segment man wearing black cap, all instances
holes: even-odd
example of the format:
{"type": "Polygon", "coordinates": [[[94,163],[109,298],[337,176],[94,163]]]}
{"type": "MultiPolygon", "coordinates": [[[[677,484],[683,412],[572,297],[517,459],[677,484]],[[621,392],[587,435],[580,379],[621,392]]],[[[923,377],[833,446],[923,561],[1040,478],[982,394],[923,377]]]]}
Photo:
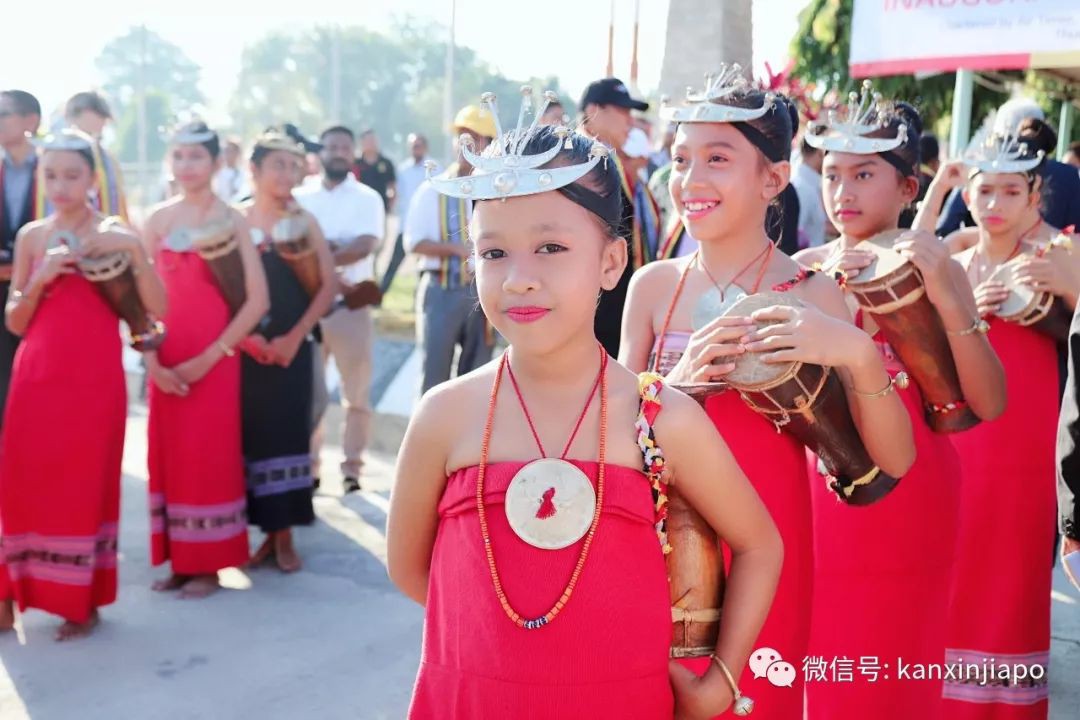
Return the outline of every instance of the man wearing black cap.
{"type": "Polygon", "coordinates": [[[592,82],[586,89],[579,104],[584,132],[616,151],[613,155],[619,171],[622,185],[623,215],[621,234],[629,244],[628,265],[619,283],[612,291],[602,293],[595,317],[595,333],[607,352],[613,356],[618,356],[623,309],[630,277],[637,268],[648,262],[655,256],[659,232],[659,209],[645,182],[626,170],[619,158],[633,126],[632,110],[645,111],[650,107],[647,102],[632,98],[624,83],[614,77],[592,82]]]}

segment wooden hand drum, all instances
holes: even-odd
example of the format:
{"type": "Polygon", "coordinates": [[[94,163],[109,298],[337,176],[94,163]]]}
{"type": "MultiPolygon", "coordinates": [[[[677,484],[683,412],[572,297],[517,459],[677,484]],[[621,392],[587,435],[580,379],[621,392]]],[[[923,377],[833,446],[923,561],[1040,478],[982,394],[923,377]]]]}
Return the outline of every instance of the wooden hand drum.
{"type": "MultiPolygon", "coordinates": [[[[130,346],[140,352],[157,349],[165,339],[165,326],[148,313],[139,295],[129,252],[116,252],[93,258],[82,258],[77,262],[80,273],[96,287],[99,292],[128,327],[130,346]]],[[[70,232],[60,232],[53,235],[47,243],[47,253],[77,253],[79,248],[78,238],[70,232]]],[[[107,220],[98,227],[97,232],[108,232],[111,222],[107,220]]]]}
{"type": "Polygon", "coordinates": [[[1063,341],[1068,338],[1071,321],[1071,315],[1062,300],[1051,293],[1037,290],[1019,281],[1017,277],[1022,261],[1031,254],[1024,254],[1004,263],[994,273],[990,278],[1002,282],[1009,290],[1009,295],[999,306],[996,316],[1008,322],[1031,327],[1051,337],[1057,341],[1063,341]]]}
{"type": "MultiPolygon", "coordinates": [[[[801,362],[766,363],[760,353],[746,353],[737,357],[734,368],[725,378],[728,385],[738,391],[751,408],[797,439],[819,457],[827,472],[829,487],[845,504],[868,505],[882,498],[899,482],[876,467],[866,450],[851,415],[843,385],[833,368],[801,362]]],[[[797,299],[786,293],[764,292],[748,296],[734,303],[724,314],[731,316],[750,316],[754,311],[773,306],[802,307],[797,299]]]]}
{"type": "Polygon", "coordinates": [[[246,301],[246,287],[244,269],[234,225],[230,217],[189,231],[193,247],[206,262],[221,294],[228,306],[231,314],[234,317],[246,301]]]}
{"type": "Polygon", "coordinates": [[[872,315],[882,334],[894,350],[921,391],[924,402],[924,415],[930,427],[937,432],[950,433],[965,430],[979,423],[979,419],[963,400],[961,385],[944,326],[936,309],[927,297],[922,277],[914,265],[892,249],[892,245],[905,230],[894,230],[881,233],[857,245],[856,249],[875,253],[874,261],[845,283],[861,308],[872,315]]]}
{"type": "Polygon", "coordinates": [[[307,294],[312,298],[322,286],[322,278],[317,254],[308,237],[308,221],[306,215],[295,213],[286,216],[276,222],[271,231],[271,238],[275,252],[289,265],[307,294]]]}

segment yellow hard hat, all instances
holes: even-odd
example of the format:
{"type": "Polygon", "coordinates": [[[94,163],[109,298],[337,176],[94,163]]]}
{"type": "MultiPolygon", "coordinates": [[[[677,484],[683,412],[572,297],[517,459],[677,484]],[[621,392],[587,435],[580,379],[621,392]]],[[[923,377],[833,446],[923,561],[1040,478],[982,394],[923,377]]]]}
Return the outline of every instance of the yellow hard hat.
{"type": "Polygon", "coordinates": [[[461,109],[454,118],[453,127],[455,131],[463,129],[471,131],[481,136],[489,138],[495,138],[497,134],[496,126],[492,114],[485,109],[475,105],[468,105],[461,109]]]}

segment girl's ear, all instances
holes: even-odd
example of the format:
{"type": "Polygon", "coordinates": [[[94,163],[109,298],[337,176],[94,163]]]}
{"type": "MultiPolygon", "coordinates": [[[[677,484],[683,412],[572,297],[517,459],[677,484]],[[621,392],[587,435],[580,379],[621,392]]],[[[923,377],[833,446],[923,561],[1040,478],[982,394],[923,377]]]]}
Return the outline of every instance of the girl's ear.
{"type": "Polygon", "coordinates": [[[770,201],[777,197],[785,188],[789,184],[791,167],[789,161],[779,161],[781,162],[771,163],[767,166],[766,173],[766,181],[764,186],[762,195],[763,199],[770,201]]]}
{"type": "Polygon", "coordinates": [[[905,205],[909,205],[915,201],[918,196],[919,188],[919,182],[916,176],[904,176],[901,181],[901,191],[905,205]]]}
{"type": "Polygon", "coordinates": [[[602,257],[601,270],[601,286],[603,290],[612,291],[618,284],[622,276],[628,261],[627,249],[629,244],[622,237],[613,239],[606,239],[602,257]]]}

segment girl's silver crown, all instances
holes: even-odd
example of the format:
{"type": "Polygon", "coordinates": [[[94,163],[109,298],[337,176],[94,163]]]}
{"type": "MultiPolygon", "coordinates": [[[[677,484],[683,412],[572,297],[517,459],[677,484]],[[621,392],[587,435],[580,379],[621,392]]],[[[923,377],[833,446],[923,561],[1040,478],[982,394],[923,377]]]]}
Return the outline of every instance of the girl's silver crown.
{"type": "Polygon", "coordinates": [[[880,93],[873,91],[872,83],[868,79],[862,83],[861,93],[851,92],[842,114],[834,109],[828,112],[824,123],[812,123],[805,136],[806,142],[813,147],[828,151],[867,155],[890,151],[904,144],[907,140],[908,128],[906,124],[900,124],[895,137],[873,138],[866,136],[885,127],[887,119],[887,107],[880,93]]]}
{"type": "Polygon", "coordinates": [[[93,150],[95,141],[88,135],[74,128],[65,128],[48,135],[41,139],[33,141],[35,145],[42,150],[55,150],[78,151],[93,150]]]}
{"type": "Polygon", "coordinates": [[[668,122],[683,123],[705,122],[715,123],[745,122],[757,119],[763,116],[775,107],[777,97],[772,93],[766,93],[762,106],[755,108],[738,107],[724,103],[726,99],[738,92],[744,91],[751,86],[739,64],[726,65],[722,64],[717,72],[706,74],[704,91],[694,91],[691,87],[687,89],[685,105],[679,107],[669,106],[664,99],[661,104],[660,117],[668,122]]]}
{"type": "Polygon", "coordinates": [[[963,156],[964,163],[971,169],[973,174],[978,172],[993,173],[1027,173],[1034,169],[1043,161],[1045,154],[1042,150],[1032,153],[1027,143],[1021,142],[1013,132],[1003,134],[990,132],[984,125],[976,134],[963,156]]]}
{"type": "Polygon", "coordinates": [[[554,129],[559,141],[543,152],[527,155],[523,152],[539,126],[539,121],[550,103],[557,101],[555,92],[546,91],[539,109],[533,115],[531,124],[525,125],[526,116],[533,111],[532,88],[524,85],[521,89],[522,98],[516,128],[504,134],[499,118],[495,93],[487,92],[482,95],[481,104],[493,116],[496,126],[497,136],[482,153],[477,153],[471,136],[463,133],[458,139],[464,159],[474,168],[472,175],[458,178],[434,177],[435,163],[430,161],[426,164],[428,179],[440,193],[454,197],[481,200],[535,194],[566,186],[584,176],[609,155],[609,149],[597,141],[593,142],[589,160],[582,164],[546,169],[542,168],[557,156],[562,149],[571,147],[571,129],[561,126],[554,129]]]}

